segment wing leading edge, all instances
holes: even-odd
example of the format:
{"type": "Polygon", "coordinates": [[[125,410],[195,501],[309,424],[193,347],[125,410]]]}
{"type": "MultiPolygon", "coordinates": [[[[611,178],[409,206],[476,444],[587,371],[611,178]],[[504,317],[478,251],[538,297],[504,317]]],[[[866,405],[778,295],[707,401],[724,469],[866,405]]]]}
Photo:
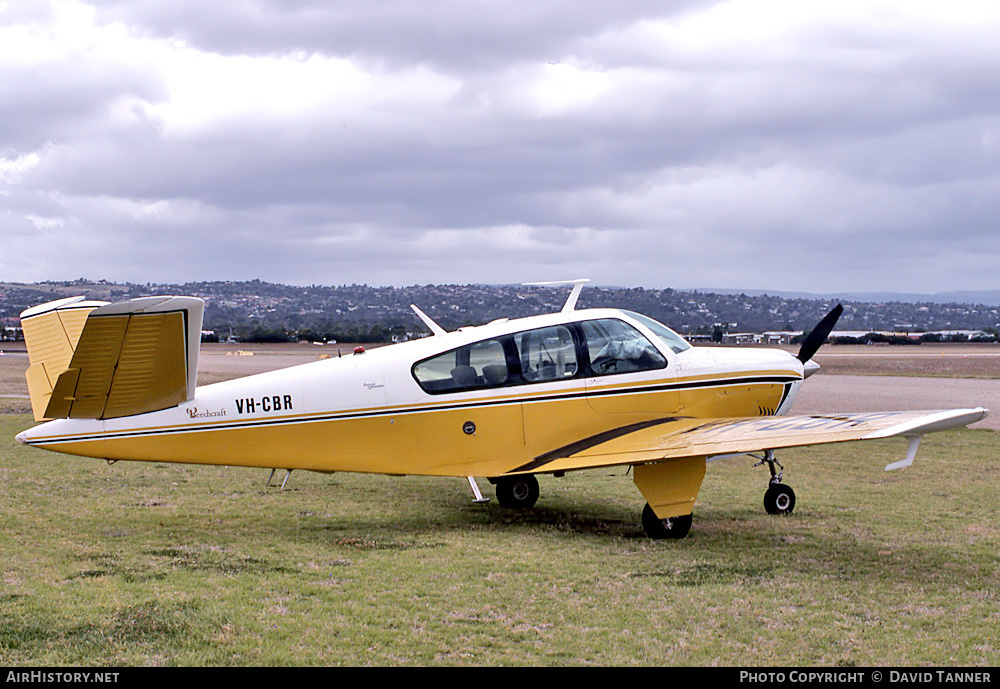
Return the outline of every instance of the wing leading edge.
{"type": "Polygon", "coordinates": [[[935,411],[915,411],[768,417],[746,417],[706,419],[672,417],[633,425],[599,434],[545,454],[511,472],[553,472],[627,464],[641,464],[669,460],[745,453],[799,446],[901,436],[911,439],[907,459],[888,465],[887,470],[908,465],[912,460],[920,437],[927,433],[962,427],[983,419],[988,413],[984,408],[935,411]]]}

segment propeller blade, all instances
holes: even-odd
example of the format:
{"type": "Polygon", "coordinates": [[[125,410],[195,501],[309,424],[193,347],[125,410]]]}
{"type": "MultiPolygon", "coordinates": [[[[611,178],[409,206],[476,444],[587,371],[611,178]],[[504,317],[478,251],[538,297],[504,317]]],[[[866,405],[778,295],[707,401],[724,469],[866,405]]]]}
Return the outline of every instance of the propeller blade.
{"type": "Polygon", "coordinates": [[[843,306],[839,304],[827,314],[807,336],[803,341],[798,354],[797,358],[803,363],[810,361],[819,348],[824,343],[837,322],[843,311],[843,306]]]}

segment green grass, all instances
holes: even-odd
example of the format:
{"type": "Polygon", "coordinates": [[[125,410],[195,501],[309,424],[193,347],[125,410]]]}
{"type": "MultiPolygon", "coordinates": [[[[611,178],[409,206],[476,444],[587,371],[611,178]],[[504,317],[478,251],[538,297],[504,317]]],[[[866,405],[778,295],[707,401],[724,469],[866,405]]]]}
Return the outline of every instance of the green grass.
{"type": "Polygon", "coordinates": [[[1000,661],[998,433],[965,430],[926,437],[914,467],[886,474],[881,468],[906,452],[903,440],[808,448],[779,454],[798,499],[795,515],[768,518],[761,504],[767,473],[747,459],[712,463],[696,509],[691,536],[679,542],[649,542],[637,523],[643,500],[623,470],[595,471],[540,479],[543,494],[535,511],[513,514],[494,505],[475,506],[465,480],[293,473],[285,491],[263,487],[267,472],[238,469],[105,462],[61,456],[15,445],[13,434],[32,424],[28,415],[0,414],[0,570],[0,657],[6,665],[751,665],[995,665],[1000,661]]]}

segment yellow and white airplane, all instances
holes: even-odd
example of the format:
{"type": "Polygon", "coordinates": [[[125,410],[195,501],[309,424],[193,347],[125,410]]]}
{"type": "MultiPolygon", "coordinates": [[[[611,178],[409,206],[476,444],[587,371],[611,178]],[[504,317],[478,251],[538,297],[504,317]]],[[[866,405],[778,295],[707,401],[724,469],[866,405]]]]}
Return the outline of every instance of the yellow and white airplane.
{"type": "Polygon", "coordinates": [[[611,466],[631,467],[635,484],[647,502],[642,514],[643,528],[651,538],[685,537],[708,461],[724,455],[757,453],[771,473],[764,501],[768,513],[791,513],[795,493],[782,482],[776,448],[896,436],[909,439],[906,457],[886,470],[911,464],[923,434],[963,426],[984,418],[986,409],[786,416],[801,385],[819,366],[811,360],[843,310],[838,305],[806,339],[797,356],[781,350],[694,347],[665,326],[643,315],[615,309],[575,309],[583,281],[576,281],[561,312],[446,331],[414,306],[414,310],[433,333],[431,337],[196,388],[203,301],[190,297],[148,297],[115,304],[72,298],[44,304],[20,314],[31,363],[26,375],[36,421],[47,421],[17,435],[19,442],[48,450],[104,459],[227,465],[316,471],[466,477],[477,500],[484,501],[475,476],[493,482],[500,506],[531,508],[540,494],[535,476],[611,466]]]}

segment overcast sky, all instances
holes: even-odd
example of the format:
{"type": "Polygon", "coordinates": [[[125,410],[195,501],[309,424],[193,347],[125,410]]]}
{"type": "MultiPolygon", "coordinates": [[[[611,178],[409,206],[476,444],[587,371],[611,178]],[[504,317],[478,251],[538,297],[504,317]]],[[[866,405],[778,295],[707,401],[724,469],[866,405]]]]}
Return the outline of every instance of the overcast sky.
{"type": "Polygon", "coordinates": [[[1000,3],[962,0],[842,0],[820,3],[778,0],[543,1],[127,0],[0,0],[0,281],[95,278],[146,283],[257,278],[295,284],[505,283],[590,277],[597,284],[655,287],[732,287],[833,292],[883,289],[916,292],[998,288],[1000,262],[1000,3]]]}

